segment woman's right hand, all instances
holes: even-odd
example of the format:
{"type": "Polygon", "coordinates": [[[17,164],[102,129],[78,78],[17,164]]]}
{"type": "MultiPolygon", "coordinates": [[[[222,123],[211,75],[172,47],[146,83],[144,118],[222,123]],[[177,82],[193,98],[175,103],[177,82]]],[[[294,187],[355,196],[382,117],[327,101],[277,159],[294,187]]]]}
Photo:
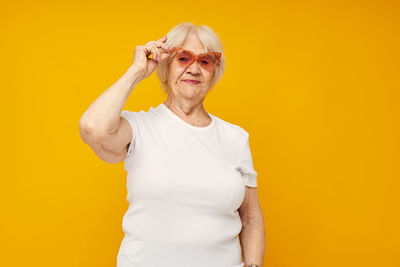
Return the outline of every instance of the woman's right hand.
{"type": "Polygon", "coordinates": [[[143,79],[147,78],[156,68],[160,61],[164,60],[165,58],[169,56],[168,52],[170,48],[165,44],[167,37],[165,36],[160,39],[156,41],[150,41],[144,45],[140,45],[136,46],[134,54],[133,62],[132,63],[132,67],[142,74],[143,79]],[[151,54],[153,58],[148,58],[151,54]]]}

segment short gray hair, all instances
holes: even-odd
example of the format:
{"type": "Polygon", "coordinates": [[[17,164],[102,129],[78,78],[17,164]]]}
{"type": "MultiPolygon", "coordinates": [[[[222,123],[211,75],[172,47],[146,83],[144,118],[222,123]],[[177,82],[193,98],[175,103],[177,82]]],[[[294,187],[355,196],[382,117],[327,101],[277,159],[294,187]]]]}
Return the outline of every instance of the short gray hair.
{"type": "MultiPolygon", "coordinates": [[[[225,69],[225,55],[223,51],[223,43],[214,31],[209,27],[205,25],[196,25],[192,23],[188,22],[184,22],[177,25],[173,28],[167,33],[167,39],[166,44],[171,48],[175,46],[181,46],[188,34],[192,31],[194,31],[203,44],[207,52],[209,51],[220,52],[222,53],[220,61],[216,66],[214,70],[214,75],[209,90],[221,79],[225,69]]],[[[168,67],[172,59],[171,57],[165,60],[158,65],[156,69],[156,74],[160,82],[161,87],[165,93],[168,93],[167,75],[168,67]]]]}

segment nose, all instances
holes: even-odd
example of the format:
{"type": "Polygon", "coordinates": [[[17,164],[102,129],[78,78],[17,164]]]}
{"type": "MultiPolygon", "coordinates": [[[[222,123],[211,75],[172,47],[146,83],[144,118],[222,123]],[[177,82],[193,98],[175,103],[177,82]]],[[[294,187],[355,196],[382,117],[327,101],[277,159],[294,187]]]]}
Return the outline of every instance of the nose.
{"type": "Polygon", "coordinates": [[[194,75],[199,74],[200,72],[200,67],[197,60],[195,61],[189,66],[188,65],[187,72],[188,74],[189,72],[194,75]]]}

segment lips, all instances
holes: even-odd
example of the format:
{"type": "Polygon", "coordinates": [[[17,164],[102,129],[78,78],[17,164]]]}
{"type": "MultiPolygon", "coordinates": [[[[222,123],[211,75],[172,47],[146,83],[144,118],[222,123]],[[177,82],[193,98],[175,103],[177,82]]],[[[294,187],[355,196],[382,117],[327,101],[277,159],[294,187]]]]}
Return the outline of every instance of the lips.
{"type": "Polygon", "coordinates": [[[182,81],[192,84],[197,84],[201,82],[197,80],[188,79],[186,79],[182,81]]]}

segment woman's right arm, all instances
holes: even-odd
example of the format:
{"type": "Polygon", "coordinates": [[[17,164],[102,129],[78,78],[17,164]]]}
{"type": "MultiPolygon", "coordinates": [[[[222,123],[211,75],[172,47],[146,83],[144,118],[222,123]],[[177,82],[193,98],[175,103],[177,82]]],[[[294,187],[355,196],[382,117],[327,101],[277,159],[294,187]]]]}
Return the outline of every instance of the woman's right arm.
{"type": "MultiPolygon", "coordinates": [[[[128,145],[132,139],[132,130],[129,122],[120,116],[123,108],[134,87],[142,80],[148,77],[154,70],[159,62],[148,57],[151,53],[156,60],[161,53],[158,49],[159,47],[168,51],[168,47],[162,42],[166,40],[166,36],[156,41],[150,41],[145,46],[136,46],[133,63],[122,77],[96,99],[84,113],[79,122],[79,127],[80,135],[83,141],[88,144],[101,159],[109,163],[114,163],[119,162],[125,159],[127,152],[128,145]]],[[[160,58],[162,60],[166,58],[165,52],[160,58]]]]}
{"type": "Polygon", "coordinates": [[[141,74],[131,65],[122,77],[95,100],[83,114],[79,122],[79,127],[80,135],[83,141],[88,144],[101,159],[109,163],[119,162],[123,157],[123,147],[131,141],[128,140],[133,138],[128,124],[120,121],[125,119],[120,117],[121,112],[132,90],[141,80],[141,74]]]}

